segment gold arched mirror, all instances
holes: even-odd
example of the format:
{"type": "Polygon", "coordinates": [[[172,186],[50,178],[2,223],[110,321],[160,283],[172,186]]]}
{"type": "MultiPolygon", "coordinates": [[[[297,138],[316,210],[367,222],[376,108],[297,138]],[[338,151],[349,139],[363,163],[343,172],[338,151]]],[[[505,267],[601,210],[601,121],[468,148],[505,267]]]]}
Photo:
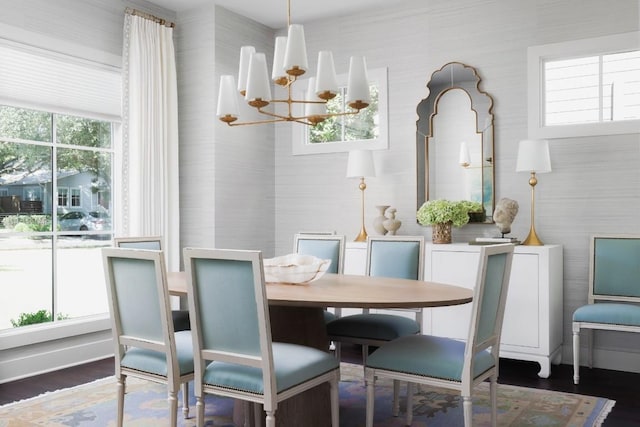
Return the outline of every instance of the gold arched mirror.
{"type": "Polygon", "coordinates": [[[435,199],[468,200],[482,203],[485,215],[472,218],[472,222],[493,223],[492,216],[495,204],[494,178],[495,174],[492,106],[493,102],[491,96],[480,90],[480,78],[474,68],[458,62],[450,62],[433,73],[428,85],[429,95],[419,103],[417,109],[418,118],[417,123],[417,209],[426,201],[435,199]]]}

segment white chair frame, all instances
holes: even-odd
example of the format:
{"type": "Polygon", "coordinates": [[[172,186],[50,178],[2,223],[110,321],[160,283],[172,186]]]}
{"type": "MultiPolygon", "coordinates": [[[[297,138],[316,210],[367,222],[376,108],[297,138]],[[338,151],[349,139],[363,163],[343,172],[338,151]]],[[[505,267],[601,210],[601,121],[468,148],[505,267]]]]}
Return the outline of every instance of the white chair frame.
{"type": "MultiPolygon", "coordinates": [[[[342,274],[344,269],[345,236],[335,234],[335,232],[328,232],[312,233],[302,232],[294,235],[294,244],[293,253],[300,253],[300,242],[305,240],[324,241],[336,241],[339,245],[339,249],[337,270],[337,274],[342,274]]],[[[336,317],[341,317],[341,308],[333,308],[336,317]]],[[[311,255],[317,256],[314,254],[306,254],[311,255]]]]}
{"type": "Polygon", "coordinates": [[[106,278],[111,321],[115,347],[115,375],[117,382],[118,395],[117,410],[117,426],[122,427],[124,416],[124,401],[127,376],[139,378],[168,385],[170,409],[170,415],[169,426],[177,426],[177,394],[181,385],[183,394],[183,417],[187,419],[189,414],[188,391],[188,382],[194,379],[194,372],[181,376],[176,353],[176,345],[170,306],[163,251],[119,248],[103,248],[102,252],[104,269],[106,278]],[[112,262],[114,258],[121,258],[152,261],[154,265],[163,339],[160,341],[150,340],[146,338],[127,335],[123,332],[121,314],[118,304],[118,296],[112,262]],[[152,373],[126,367],[121,365],[121,361],[129,347],[134,347],[166,353],[167,375],[163,376],[152,373]]]}
{"type": "MultiPolygon", "coordinates": [[[[425,244],[423,236],[369,236],[367,239],[367,250],[365,275],[370,276],[372,267],[371,259],[372,255],[372,246],[377,242],[415,242],[419,243],[419,251],[418,268],[416,280],[423,280],[424,276],[424,248],[425,244]]],[[[369,339],[360,339],[350,337],[346,342],[362,345],[362,359],[365,364],[369,350],[369,346],[377,346],[384,345],[386,341],[373,340],[369,339]]],[[[414,309],[409,308],[405,309],[387,309],[402,312],[410,312],[414,313],[414,319],[419,325],[421,333],[423,326],[423,308],[416,308],[414,309]]],[[[335,343],[335,350],[336,356],[340,361],[341,355],[341,349],[340,340],[335,341],[341,337],[330,337],[335,343]]],[[[371,310],[363,308],[362,313],[367,314],[371,310]]]]}
{"type": "MultiPolygon", "coordinates": [[[[263,259],[261,251],[253,251],[185,248],[183,252],[188,279],[187,283],[191,322],[194,339],[195,390],[196,397],[197,427],[204,427],[204,408],[203,393],[209,393],[238,399],[264,405],[266,427],[275,427],[276,421],[275,413],[279,402],[324,383],[330,384],[332,427],[339,427],[339,416],[338,387],[340,374],[339,365],[334,369],[313,378],[308,379],[280,392],[277,391],[268,304],[264,279],[263,259]],[[230,349],[205,348],[203,345],[202,312],[200,308],[204,303],[199,300],[200,293],[194,263],[200,259],[240,261],[249,261],[252,265],[253,282],[258,325],[260,354],[251,354],[230,349]],[[242,366],[259,368],[262,372],[263,393],[257,393],[205,383],[202,378],[205,370],[210,362],[224,362],[242,366]]],[[[259,411],[254,411],[257,420],[259,411]]]]}
{"type": "MultiPolygon", "coordinates": [[[[367,388],[366,427],[373,427],[375,387],[375,381],[379,378],[387,377],[395,381],[406,381],[410,384],[407,388],[407,416],[406,425],[411,425],[413,418],[413,404],[412,397],[414,384],[424,384],[453,389],[460,391],[463,397],[464,426],[472,427],[472,390],[478,384],[489,378],[490,384],[490,391],[492,422],[493,427],[497,422],[497,381],[499,370],[499,356],[500,340],[510,276],[514,246],[510,243],[490,246],[483,246],[480,250],[480,257],[472,306],[472,312],[468,336],[464,351],[464,358],[461,381],[449,380],[441,378],[429,377],[399,371],[374,368],[365,365],[365,380],[367,388]],[[494,327],[485,339],[480,340],[478,334],[481,322],[482,298],[485,288],[489,257],[500,254],[506,254],[506,258],[501,283],[501,290],[497,307],[494,327]],[[473,377],[474,356],[480,352],[488,349],[494,362],[492,367],[476,377],[473,377]]],[[[429,358],[429,354],[422,354],[422,358],[429,358]]]]}
{"type": "MultiPolygon", "coordinates": [[[[603,323],[584,321],[572,321],[573,345],[573,352],[574,384],[578,385],[580,377],[579,375],[580,363],[580,333],[582,329],[586,329],[587,333],[587,364],[589,368],[593,368],[593,352],[594,330],[603,330],[640,333],[640,326],[627,324],[621,324],[603,323]]],[[[604,302],[626,304],[640,304],[640,283],[638,286],[637,296],[617,295],[614,293],[606,293],[595,291],[596,269],[596,257],[597,241],[600,239],[627,239],[640,240],[640,235],[630,234],[599,234],[591,236],[589,253],[590,257],[588,301],[589,305],[599,302],[604,302]]]]}

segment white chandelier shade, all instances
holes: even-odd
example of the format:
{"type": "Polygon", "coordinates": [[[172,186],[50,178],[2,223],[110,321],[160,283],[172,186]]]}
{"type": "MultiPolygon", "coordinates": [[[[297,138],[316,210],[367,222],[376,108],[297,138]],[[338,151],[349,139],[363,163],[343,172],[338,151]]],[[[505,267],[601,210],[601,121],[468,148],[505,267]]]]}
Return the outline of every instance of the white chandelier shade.
{"type": "Polygon", "coordinates": [[[238,78],[238,91],[243,95],[245,94],[247,83],[248,71],[250,58],[253,53],[255,53],[255,48],[252,46],[241,46],[239,69],[238,78]]]}
{"type": "Polygon", "coordinates": [[[253,53],[250,58],[249,63],[245,99],[252,107],[262,107],[268,105],[271,95],[270,80],[268,76],[266,58],[264,53],[253,53]]]}
{"type": "MultiPolygon", "coordinates": [[[[315,125],[331,117],[357,114],[370,103],[368,76],[364,57],[351,57],[346,98],[350,110],[334,113],[327,113],[326,103],[339,93],[334,61],[332,53],[325,50],[318,53],[317,73],[304,93],[303,99],[293,99],[292,85],[309,70],[303,25],[289,23],[287,37],[282,36],[276,37],[274,48],[273,67],[269,78],[265,53],[256,52],[254,46],[241,46],[237,90],[247,103],[266,116],[265,120],[237,123],[239,113],[237,101],[230,100],[239,96],[228,88],[236,87],[234,77],[230,75],[221,75],[220,82],[217,115],[220,120],[232,126],[290,121],[310,125],[315,125]],[[272,82],[287,90],[287,99],[273,99],[271,91],[272,82]],[[277,110],[264,110],[268,105],[278,103],[286,104],[286,113],[282,113],[277,110]],[[295,115],[294,111],[303,111],[302,115],[295,115]],[[303,105],[302,109],[293,108],[296,105],[303,105]]],[[[290,0],[288,4],[290,10],[290,0]]]]}
{"type": "Polygon", "coordinates": [[[294,24],[289,26],[285,55],[284,56],[284,68],[287,74],[294,76],[298,76],[304,74],[308,69],[308,63],[305,38],[304,35],[304,29],[302,25],[294,24]]]}

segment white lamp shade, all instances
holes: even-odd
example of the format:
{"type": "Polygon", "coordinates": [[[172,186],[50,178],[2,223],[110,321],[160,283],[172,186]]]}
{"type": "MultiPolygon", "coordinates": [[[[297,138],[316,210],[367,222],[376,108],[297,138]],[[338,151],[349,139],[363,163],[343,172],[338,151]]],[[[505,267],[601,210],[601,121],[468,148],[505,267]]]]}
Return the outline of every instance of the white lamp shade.
{"type": "Polygon", "coordinates": [[[217,107],[217,117],[223,117],[227,115],[238,117],[239,113],[239,108],[238,104],[235,80],[232,75],[222,75],[220,79],[219,91],[217,107]]]}
{"type": "Polygon", "coordinates": [[[284,69],[288,71],[292,69],[296,66],[300,69],[306,72],[308,69],[308,65],[306,45],[303,26],[298,24],[293,24],[289,26],[285,55],[284,58],[284,69]]]}
{"type": "Polygon", "coordinates": [[[551,172],[551,167],[548,140],[521,140],[519,145],[516,168],[516,172],[529,172],[544,173],[551,172]]]}
{"type": "Polygon", "coordinates": [[[347,100],[347,105],[355,101],[361,101],[366,103],[370,103],[369,85],[366,66],[366,62],[364,57],[354,57],[356,56],[350,58],[350,63],[347,92],[346,96],[347,100]]]}
{"type": "Polygon", "coordinates": [[[257,99],[261,99],[265,101],[270,101],[271,97],[270,82],[267,69],[266,58],[264,53],[253,53],[250,58],[249,65],[249,69],[247,81],[247,86],[245,98],[248,101],[252,101],[257,99]]]}
{"type": "MultiPolygon", "coordinates": [[[[323,102],[322,104],[310,103],[312,104],[305,104],[305,116],[315,116],[322,115],[326,114],[326,103],[323,102]]],[[[315,90],[316,88],[316,78],[310,78],[309,81],[308,88],[306,93],[305,100],[310,101],[323,101],[317,95],[315,90]]]]}
{"type": "Polygon", "coordinates": [[[470,165],[471,162],[469,149],[467,143],[463,141],[463,142],[460,143],[460,147],[459,160],[460,165],[466,166],[470,165]]]}
{"type": "Polygon", "coordinates": [[[338,85],[334,62],[332,54],[330,51],[320,51],[318,55],[318,65],[316,83],[315,92],[318,94],[329,92],[335,95],[338,93],[338,85]]]}
{"type": "Polygon", "coordinates": [[[349,152],[346,178],[375,177],[375,170],[372,151],[368,150],[353,150],[349,152]]]}
{"type": "Polygon", "coordinates": [[[287,37],[282,36],[276,37],[275,44],[273,65],[272,74],[272,80],[275,81],[282,77],[286,77],[286,73],[284,67],[284,60],[287,42],[287,37]]]}
{"type": "Polygon", "coordinates": [[[249,63],[251,54],[255,53],[255,48],[252,46],[242,46],[240,53],[240,59],[238,77],[238,84],[237,89],[239,92],[243,92],[246,90],[248,74],[249,63]]]}

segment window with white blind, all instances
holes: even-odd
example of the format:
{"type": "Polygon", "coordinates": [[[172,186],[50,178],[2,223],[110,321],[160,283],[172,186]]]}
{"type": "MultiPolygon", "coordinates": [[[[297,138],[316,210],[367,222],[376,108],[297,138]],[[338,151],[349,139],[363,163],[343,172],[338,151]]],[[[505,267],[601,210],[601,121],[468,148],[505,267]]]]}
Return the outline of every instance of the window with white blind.
{"type": "Polygon", "coordinates": [[[119,140],[121,113],[121,69],[117,65],[81,58],[82,50],[66,54],[13,41],[0,35],[0,170],[0,279],[0,283],[10,283],[9,290],[0,301],[0,336],[6,330],[38,323],[55,323],[69,319],[81,319],[90,323],[108,311],[100,254],[101,248],[110,245],[113,234],[113,202],[112,181],[116,144],[119,140]]]}
{"type": "Polygon", "coordinates": [[[544,138],[633,133],[640,133],[640,33],[628,33],[614,36],[533,47],[529,49],[529,137],[544,138]]]}

